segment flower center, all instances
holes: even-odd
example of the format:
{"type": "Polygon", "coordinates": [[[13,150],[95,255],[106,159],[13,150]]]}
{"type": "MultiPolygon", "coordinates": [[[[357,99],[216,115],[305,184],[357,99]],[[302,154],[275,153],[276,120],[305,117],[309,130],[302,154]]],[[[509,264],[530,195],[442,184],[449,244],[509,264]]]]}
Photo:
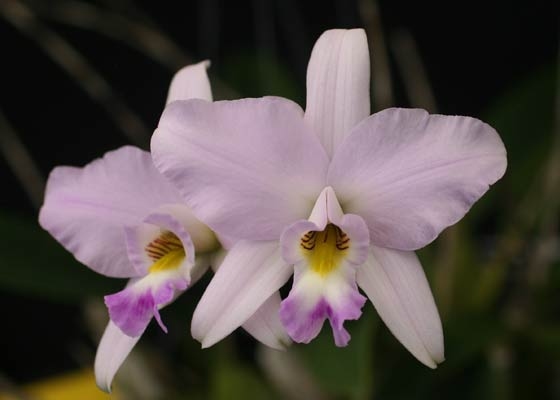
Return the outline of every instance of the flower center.
{"type": "Polygon", "coordinates": [[[181,241],[176,235],[169,231],[165,231],[145,247],[146,254],[155,262],[149,268],[149,273],[167,271],[177,269],[183,261],[186,255],[186,253],[181,241]]]}
{"type": "Polygon", "coordinates": [[[301,237],[300,244],[303,255],[307,260],[309,265],[312,270],[322,276],[327,275],[334,270],[337,269],[350,246],[350,240],[347,235],[337,226],[329,223],[323,231],[309,231],[301,237]]]}

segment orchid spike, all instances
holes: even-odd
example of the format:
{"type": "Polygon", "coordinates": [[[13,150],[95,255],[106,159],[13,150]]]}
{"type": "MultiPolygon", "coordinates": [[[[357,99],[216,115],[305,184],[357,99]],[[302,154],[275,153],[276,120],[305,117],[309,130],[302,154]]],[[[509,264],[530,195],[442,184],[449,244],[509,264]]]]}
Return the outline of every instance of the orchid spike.
{"type": "Polygon", "coordinates": [[[362,29],[326,31],[316,43],[310,59],[307,78],[307,104],[305,112],[296,104],[283,98],[270,97],[211,103],[199,100],[175,102],[166,108],[152,142],[152,154],[157,168],[176,185],[195,215],[218,233],[241,239],[230,251],[199,303],[192,320],[192,334],[206,347],[218,342],[247,320],[262,303],[294,276],[292,290],[281,303],[280,317],[293,341],[306,343],[314,338],[328,319],[337,346],[345,346],[351,338],[343,322],[358,319],[365,300],[359,288],[367,295],[392,333],[419,361],[432,368],[445,359],[441,321],[425,275],[414,251],[432,242],[442,230],[460,220],[475,202],[504,174],[507,164],[505,146],[493,128],[472,117],[431,115],[420,109],[388,109],[369,116],[369,56],[366,36],[362,29]]]}
{"type": "MultiPolygon", "coordinates": [[[[105,300],[110,316],[110,321],[100,342],[95,361],[95,373],[98,386],[108,392],[114,376],[153,318],[166,333],[167,329],[158,311],[170,303],[201,277],[211,264],[215,268],[220,244],[214,233],[197,219],[185,204],[177,189],[156,170],[149,153],[131,146],[124,146],[81,168],[57,167],[51,173],[48,181],[45,199],[39,218],[40,224],[80,261],[96,272],[110,277],[129,278],[128,286],[118,293],[106,296],[105,300]]],[[[277,315],[271,309],[279,310],[281,297],[275,293],[267,299],[259,311],[245,322],[244,328],[259,340],[272,347],[281,348],[290,341],[277,315]]],[[[182,68],[174,77],[169,91],[168,102],[190,98],[201,98],[207,101],[213,100],[206,72],[208,61],[182,68]]]]}

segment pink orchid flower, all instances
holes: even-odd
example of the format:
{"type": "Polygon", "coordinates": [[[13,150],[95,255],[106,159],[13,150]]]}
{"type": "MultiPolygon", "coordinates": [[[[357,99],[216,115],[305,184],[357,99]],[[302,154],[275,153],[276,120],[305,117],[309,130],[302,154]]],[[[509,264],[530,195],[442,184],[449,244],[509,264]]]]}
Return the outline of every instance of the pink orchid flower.
{"type": "Polygon", "coordinates": [[[474,203],[506,172],[506,151],[498,134],[488,125],[471,117],[431,115],[422,110],[391,108],[369,116],[369,53],[364,30],[327,30],[313,48],[307,75],[307,110],[286,99],[271,97],[211,103],[199,100],[174,102],[166,108],[152,140],[152,154],[157,168],[177,185],[194,214],[217,232],[241,239],[232,247],[200,301],[192,320],[192,334],[206,347],[218,342],[247,320],[260,305],[294,276],[292,289],[277,312],[293,341],[307,343],[318,334],[325,320],[329,320],[337,346],[345,346],[350,338],[343,322],[359,318],[365,298],[357,289],[361,287],[393,334],[418,360],[432,368],[444,360],[443,334],[439,315],[422,267],[414,251],[432,242],[442,230],[460,220],[474,203]]]}
{"type": "MultiPolygon", "coordinates": [[[[95,360],[95,373],[98,386],[108,392],[114,376],[153,318],[166,333],[168,331],[159,314],[160,309],[170,303],[201,277],[212,263],[213,267],[220,256],[220,244],[213,232],[196,218],[185,204],[177,189],[157,171],[148,152],[128,145],[107,154],[82,168],[58,167],[53,170],[48,181],[45,199],[39,218],[40,224],[81,262],[100,274],[118,278],[130,278],[127,287],[120,292],[104,297],[111,318],[100,343],[95,360]]],[[[244,325],[245,329],[259,340],[272,347],[279,348],[290,342],[278,317],[271,310],[277,309],[280,303],[280,296],[274,293],[244,325]]],[[[169,90],[168,103],[180,99],[198,98],[213,101],[206,70],[208,61],[182,68],[175,76],[169,90]]]]}

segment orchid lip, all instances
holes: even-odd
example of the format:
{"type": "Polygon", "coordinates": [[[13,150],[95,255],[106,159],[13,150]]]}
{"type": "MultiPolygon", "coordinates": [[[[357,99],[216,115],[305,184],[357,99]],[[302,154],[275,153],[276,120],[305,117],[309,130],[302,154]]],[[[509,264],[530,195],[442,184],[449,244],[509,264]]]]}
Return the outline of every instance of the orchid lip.
{"type": "Polygon", "coordinates": [[[186,256],[185,250],[179,238],[171,232],[166,231],[146,246],[145,250],[147,254],[154,262],[149,269],[149,273],[153,273],[177,269],[186,256]]]}
{"type": "Polygon", "coordinates": [[[304,262],[310,270],[324,277],[337,271],[346,261],[357,268],[366,260],[369,243],[369,237],[365,223],[359,216],[351,214],[344,214],[334,191],[331,187],[326,187],[318,197],[308,220],[299,220],[285,229],[280,240],[282,248],[282,255],[285,261],[294,265],[304,262]]]}
{"type": "Polygon", "coordinates": [[[350,240],[347,234],[334,224],[329,223],[323,231],[309,231],[302,236],[300,242],[301,253],[311,269],[312,270],[322,276],[326,276],[334,271],[340,266],[346,255],[350,246],[350,240]]]}
{"type": "Polygon", "coordinates": [[[346,346],[350,339],[350,335],[343,326],[345,321],[359,318],[365,299],[359,292],[355,280],[356,270],[366,261],[369,245],[369,236],[366,224],[361,217],[351,214],[344,214],[332,187],[326,187],[319,195],[308,220],[299,220],[284,230],[281,238],[282,254],[286,262],[294,265],[294,283],[289,295],[281,304],[280,317],[288,333],[295,342],[307,343],[317,336],[325,320],[329,319],[336,346],[346,346]]]}
{"type": "Polygon", "coordinates": [[[179,293],[187,289],[190,282],[190,266],[188,254],[192,247],[192,243],[184,243],[177,234],[165,229],[150,227],[145,223],[143,232],[151,232],[152,235],[156,234],[141,250],[150,264],[147,269],[144,277],[138,279],[122,291],[105,297],[105,302],[108,308],[111,319],[127,336],[134,337],[141,335],[152,318],[156,319],[163,331],[168,332],[159,313],[159,309],[172,302],[179,293]]]}

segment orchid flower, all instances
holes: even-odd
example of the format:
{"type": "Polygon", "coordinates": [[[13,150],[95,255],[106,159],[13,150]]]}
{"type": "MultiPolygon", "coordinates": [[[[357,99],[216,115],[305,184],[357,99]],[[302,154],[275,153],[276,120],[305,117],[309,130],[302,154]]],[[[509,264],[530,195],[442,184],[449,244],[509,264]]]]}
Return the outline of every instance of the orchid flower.
{"type": "Polygon", "coordinates": [[[431,115],[421,109],[387,109],[369,116],[369,53],[364,30],[329,30],[319,38],[312,52],[307,75],[307,104],[305,112],[296,104],[283,98],[271,97],[211,103],[199,100],[173,102],[165,110],[152,140],[152,155],[157,168],[176,185],[196,216],[217,232],[240,239],[229,252],[196,308],[192,323],[192,335],[208,348],[245,322],[265,300],[278,291],[293,275],[292,289],[277,311],[291,339],[305,344],[315,338],[328,318],[336,346],[346,346],[350,338],[343,322],[358,319],[366,299],[359,291],[361,287],[391,332],[419,361],[432,368],[444,360],[442,328],[436,305],[420,262],[414,252],[432,242],[442,230],[460,220],[474,203],[506,172],[506,151],[498,134],[488,125],[471,117],[431,115]]]}
{"type": "MultiPolygon", "coordinates": [[[[211,264],[215,265],[220,244],[214,233],[197,219],[183,201],[177,189],[157,171],[148,152],[128,145],[107,154],[82,168],[58,167],[53,170],[48,181],[45,199],[39,218],[40,224],[80,261],[96,272],[111,277],[130,279],[126,289],[104,298],[111,318],[97,350],[95,369],[97,384],[102,390],[109,391],[114,376],[153,318],[166,333],[167,329],[158,311],[171,302],[201,277],[211,264]]],[[[280,297],[276,293],[244,324],[244,328],[255,337],[270,346],[280,348],[289,341],[278,317],[268,310],[278,308],[280,297]]],[[[212,96],[206,71],[208,61],[182,68],[175,76],[169,90],[168,103],[179,99],[200,98],[211,102],[212,96]]]]}

